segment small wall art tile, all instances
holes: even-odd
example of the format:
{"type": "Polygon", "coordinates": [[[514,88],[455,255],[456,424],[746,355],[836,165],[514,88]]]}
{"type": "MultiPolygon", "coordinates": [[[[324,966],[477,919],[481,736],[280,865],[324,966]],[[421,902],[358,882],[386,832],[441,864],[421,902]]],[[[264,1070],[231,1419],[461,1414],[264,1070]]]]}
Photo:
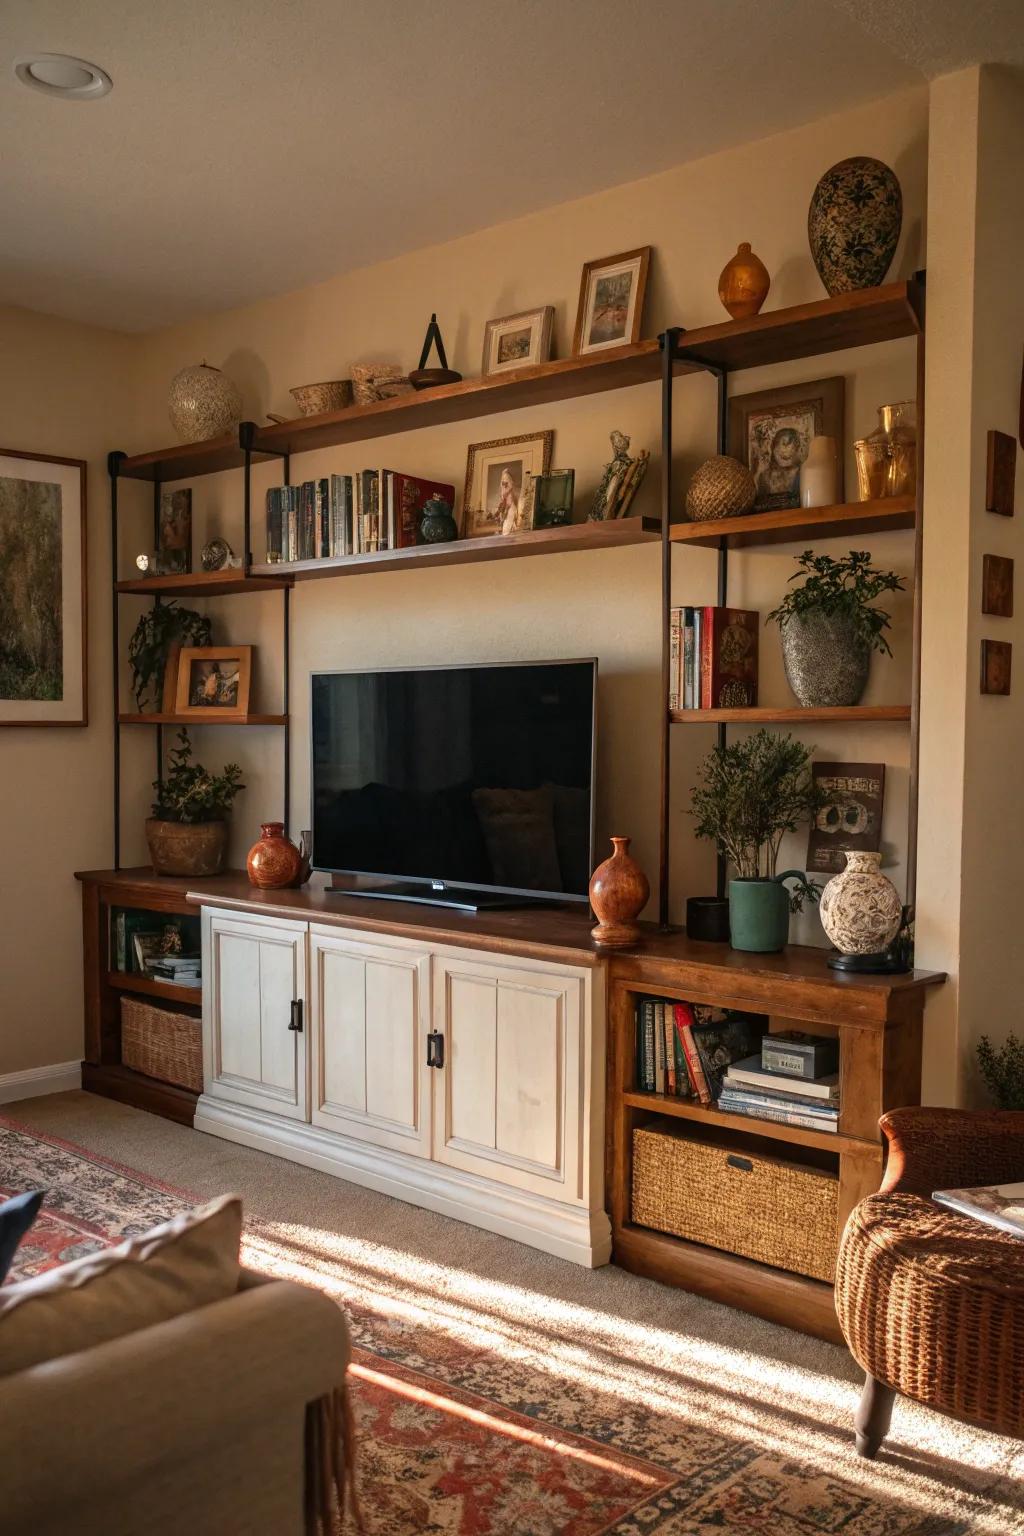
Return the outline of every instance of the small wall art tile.
{"type": "Polygon", "coordinates": [[[1011,691],[1011,673],[1012,643],[983,639],[981,643],[981,693],[993,695],[1009,695],[1011,691]]]}
{"type": "Polygon", "coordinates": [[[1013,516],[1017,443],[1012,436],[997,430],[990,430],[988,434],[986,489],[986,510],[1007,517],[1013,516]]]}
{"type": "Polygon", "coordinates": [[[983,559],[982,586],[982,614],[1009,618],[1013,616],[1013,597],[1014,563],[1012,558],[989,554],[984,554],[983,559]]]}

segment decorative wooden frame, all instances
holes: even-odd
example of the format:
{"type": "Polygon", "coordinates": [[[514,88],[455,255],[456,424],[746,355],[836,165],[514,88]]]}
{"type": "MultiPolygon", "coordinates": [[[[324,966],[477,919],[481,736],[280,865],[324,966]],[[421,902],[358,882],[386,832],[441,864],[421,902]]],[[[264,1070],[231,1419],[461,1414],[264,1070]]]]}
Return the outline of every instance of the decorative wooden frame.
{"type": "MultiPolygon", "coordinates": [[[[62,684],[68,692],[67,639],[80,633],[80,656],[73,658],[71,700],[0,700],[0,726],[85,726],[88,722],[87,574],[87,462],[80,459],[0,448],[0,479],[17,477],[4,469],[3,460],[19,460],[25,465],[59,466],[56,477],[62,488],[75,491],[78,503],[77,519],[74,507],[65,511],[62,501],[62,684]],[[77,520],[78,538],[68,538],[77,520]],[[55,715],[62,708],[68,712],[55,715]]],[[[0,568],[0,586],[5,573],[0,568]]],[[[25,479],[41,478],[26,474],[25,479]]]]}
{"type": "Polygon", "coordinates": [[[1010,557],[988,554],[983,555],[982,583],[982,613],[986,615],[1013,618],[1014,560],[1010,557]]]}
{"type": "Polygon", "coordinates": [[[1012,643],[984,638],[981,642],[981,666],[980,691],[983,695],[1008,696],[1011,692],[1012,643]]]}
{"type": "Polygon", "coordinates": [[[1014,513],[1017,442],[1011,435],[992,428],[987,435],[986,492],[985,510],[1002,516],[1012,517],[1014,513]]]}
{"type": "Polygon", "coordinates": [[[175,707],[175,714],[192,719],[212,722],[244,719],[249,714],[253,647],[249,645],[222,645],[201,647],[183,647],[179,655],[175,707]],[[195,663],[223,661],[238,661],[237,699],[235,705],[213,704],[197,704],[193,702],[192,669],[195,663]]]}
{"type": "Polygon", "coordinates": [[[489,520],[485,508],[476,502],[478,491],[476,483],[479,474],[484,473],[487,460],[506,456],[491,451],[532,444],[534,463],[527,465],[528,454],[523,452],[506,457],[519,459],[524,465],[523,482],[520,488],[520,497],[525,491],[526,474],[546,473],[550,468],[553,449],[554,429],[549,429],[470,445],[467,454],[467,464],[462,506],[463,520],[462,537],[476,538],[501,534],[502,527],[489,520]]]}
{"type": "MultiPolygon", "coordinates": [[[[815,434],[833,437],[836,442],[838,468],[837,503],[844,501],[843,477],[844,447],[845,379],[837,376],[795,385],[774,388],[733,397],[729,399],[728,440],[730,455],[754,471],[749,459],[749,421],[752,416],[784,415],[801,406],[815,407],[815,434]]],[[[799,473],[795,489],[790,493],[765,494],[759,490],[753,510],[757,512],[800,507],[799,473]]]]}
{"type": "Polygon", "coordinates": [[[637,249],[586,263],[583,268],[573,344],[572,355],[578,357],[638,342],[641,334],[644,304],[652,247],[644,246],[637,249]],[[586,342],[585,338],[593,321],[593,298],[597,282],[604,276],[612,276],[632,268],[634,275],[622,333],[598,342],[586,342]]]}
{"type": "Polygon", "coordinates": [[[490,320],[485,325],[481,371],[483,376],[512,372],[519,369],[550,361],[554,316],[554,307],[549,305],[540,308],[490,320]],[[499,362],[497,354],[502,337],[510,331],[530,329],[530,340],[527,355],[499,362]]]}

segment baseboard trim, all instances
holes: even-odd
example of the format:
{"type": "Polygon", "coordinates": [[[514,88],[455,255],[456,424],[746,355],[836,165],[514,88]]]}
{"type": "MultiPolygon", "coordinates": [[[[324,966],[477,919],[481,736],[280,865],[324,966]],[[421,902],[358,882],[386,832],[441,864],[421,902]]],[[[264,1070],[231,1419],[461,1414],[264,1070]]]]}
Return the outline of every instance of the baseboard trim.
{"type": "Polygon", "coordinates": [[[418,1158],[356,1141],[303,1123],[283,1121],[263,1113],[202,1095],[197,1104],[194,1128],[311,1167],[410,1203],[519,1241],[587,1268],[599,1267],[609,1262],[611,1250],[610,1224],[606,1213],[567,1205],[418,1158]]]}
{"type": "Polygon", "coordinates": [[[6,1074],[0,1074],[0,1105],[44,1095],[81,1089],[81,1061],[73,1061],[39,1067],[6,1074]]]}

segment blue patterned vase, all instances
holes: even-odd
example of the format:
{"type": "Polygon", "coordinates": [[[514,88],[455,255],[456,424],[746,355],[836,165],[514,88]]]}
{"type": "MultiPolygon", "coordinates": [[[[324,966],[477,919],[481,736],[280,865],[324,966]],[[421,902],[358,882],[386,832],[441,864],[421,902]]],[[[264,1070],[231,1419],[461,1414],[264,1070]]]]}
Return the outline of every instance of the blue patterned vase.
{"type": "Polygon", "coordinates": [[[883,282],[898,244],[902,222],[902,196],[898,178],[888,166],[874,158],[859,156],[838,162],[821,177],[812,196],[808,216],[808,237],[813,261],[829,295],[878,286],[883,282]]]}

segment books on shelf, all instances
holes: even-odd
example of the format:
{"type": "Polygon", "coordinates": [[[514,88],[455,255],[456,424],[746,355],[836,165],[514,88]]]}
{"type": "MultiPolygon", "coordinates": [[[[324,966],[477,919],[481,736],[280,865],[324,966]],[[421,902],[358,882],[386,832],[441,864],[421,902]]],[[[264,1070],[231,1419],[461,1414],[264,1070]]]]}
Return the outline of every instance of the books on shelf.
{"type": "Polygon", "coordinates": [[[719,1109],[752,1118],[809,1129],[835,1133],[838,1128],[838,1109],[812,1109],[807,1106],[795,1106],[782,1102],[769,1102],[766,1096],[738,1094],[724,1087],[718,1105],[719,1109]]]}
{"type": "Polygon", "coordinates": [[[839,1043],[836,1037],[820,1036],[792,1030],[766,1036],[762,1048],[762,1067],[768,1072],[781,1074],[807,1081],[820,1079],[838,1071],[839,1061],[839,1043]]]}
{"type": "Polygon", "coordinates": [[[759,615],[755,612],[726,607],[704,606],[682,606],[670,610],[670,667],[669,708],[674,710],[751,707],[757,704],[759,615]]]}
{"type": "Polygon", "coordinates": [[[419,543],[419,527],[424,505],[437,494],[454,507],[454,486],[393,470],[365,469],[354,475],[334,474],[294,485],[270,487],[266,494],[266,559],[269,564],[336,558],[409,547],[419,543]]]}
{"type": "Polygon", "coordinates": [[[638,1090],[712,1104],[720,1091],[722,1076],[731,1061],[746,1055],[757,1044],[767,1027],[766,1019],[731,1013],[674,999],[638,997],[635,1012],[636,1063],[635,1080],[638,1090]]]}
{"type": "Polygon", "coordinates": [[[934,1191],[931,1199],[955,1211],[1018,1237],[1024,1237],[1024,1183],[1015,1183],[971,1188],[934,1191]]]}
{"type": "Polygon", "coordinates": [[[762,1057],[766,1047],[762,1045],[762,1054],[754,1055],[730,1065],[725,1075],[725,1084],[731,1088],[741,1090],[754,1090],[784,1097],[802,1099],[829,1104],[837,1103],[839,1098],[838,1072],[834,1072],[813,1080],[781,1073],[764,1067],[762,1057]]]}
{"type": "Polygon", "coordinates": [[[791,1032],[763,1036],[760,1053],[731,1063],[724,1076],[718,1108],[745,1116],[813,1130],[837,1132],[839,1115],[838,1039],[791,1032]]]}

